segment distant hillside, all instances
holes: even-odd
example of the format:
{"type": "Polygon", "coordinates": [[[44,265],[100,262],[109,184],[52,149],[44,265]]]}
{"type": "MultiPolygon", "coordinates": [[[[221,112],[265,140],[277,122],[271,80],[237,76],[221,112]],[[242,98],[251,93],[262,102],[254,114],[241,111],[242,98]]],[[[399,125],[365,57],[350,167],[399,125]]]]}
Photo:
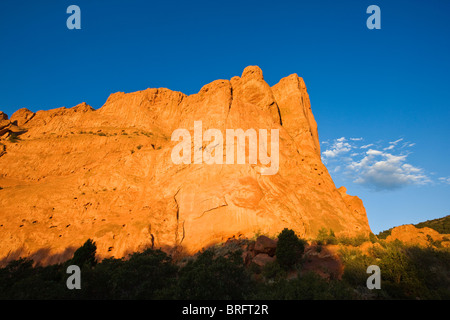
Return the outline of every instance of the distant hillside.
{"type": "MultiPolygon", "coordinates": [[[[447,215],[447,216],[440,218],[424,221],[426,222],[421,222],[417,224],[412,224],[417,228],[422,228],[427,227],[433,229],[442,234],[450,234],[450,215],[447,215]]],[[[389,229],[381,232],[376,236],[381,239],[385,239],[389,234],[390,236],[392,228],[389,229]]]]}

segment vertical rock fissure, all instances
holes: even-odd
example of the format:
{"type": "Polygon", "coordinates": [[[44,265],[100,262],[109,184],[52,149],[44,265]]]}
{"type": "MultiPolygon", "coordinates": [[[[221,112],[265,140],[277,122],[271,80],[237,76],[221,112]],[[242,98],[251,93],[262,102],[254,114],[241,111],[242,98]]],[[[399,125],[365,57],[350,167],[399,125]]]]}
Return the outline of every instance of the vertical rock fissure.
{"type": "Polygon", "coordinates": [[[179,244],[180,246],[183,241],[185,237],[185,222],[183,219],[182,226],[182,231],[183,229],[182,237],[179,244]]]}
{"type": "Polygon", "coordinates": [[[233,88],[230,82],[230,99],[227,115],[226,119],[227,121],[230,112],[233,101],[233,88]]]}
{"type": "MultiPolygon", "coordinates": [[[[175,236],[175,245],[177,246],[179,244],[178,241],[179,233],[178,235],[179,223],[179,205],[177,201],[176,197],[179,192],[179,190],[178,190],[173,197],[175,203],[176,209],[176,219],[175,236]]],[[[184,234],[183,237],[184,239],[184,234]]]]}
{"type": "Polygon", "coordinates": [[[280,109],[277,103],[276,105],[280,121],[280,125],[282,126],[283,125],[281,113],[280,109]]]}

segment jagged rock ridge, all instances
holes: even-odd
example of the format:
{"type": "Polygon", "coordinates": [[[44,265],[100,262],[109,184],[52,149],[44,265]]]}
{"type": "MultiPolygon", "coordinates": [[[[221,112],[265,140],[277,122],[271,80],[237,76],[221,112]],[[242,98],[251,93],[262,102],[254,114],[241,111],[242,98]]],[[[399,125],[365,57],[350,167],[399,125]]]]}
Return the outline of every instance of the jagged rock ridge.
{"type": "Polygon", "coordinates": [[[359,198],[347,195],[345,188],[337,189],[321,159],[318,133],[304,80],[293,73],[272,87],[267,84],[259,67],[249,66],[238,76],[225,80],[217,80],[204,86],[197,94],[189,95],[163,88],[112,94],[98,111],[84,103],[71,108],[61,108],[33,113],[26,109],[20,109],[9,118],[4,113],[0,114],[0,181],[0,260],[8,260],[27,255],[43,263],[52,263],[66,259],[89,238],[97,242],[99,257],[120,257],[149,246],[167,249],[180,248],[191,253],[209,245],[235,237],[253,237],[255,233],[276,235],[285,227],[293,229],[302,237],[314,237],[323,226],[339,235],[369,234],[370,230],[364,206],[359,198]],[[171,133],[178,128],[186,128],[193,134],[194,121],[202,121],[203,132],[209,129],[279,129],[279,169],[276,175],[261,175],[262,164],[174,164],[170,154],[177,142],[171,140],[171,133]],[[20,140],[13,142],[10,138],[13,132],[20,140]]]}

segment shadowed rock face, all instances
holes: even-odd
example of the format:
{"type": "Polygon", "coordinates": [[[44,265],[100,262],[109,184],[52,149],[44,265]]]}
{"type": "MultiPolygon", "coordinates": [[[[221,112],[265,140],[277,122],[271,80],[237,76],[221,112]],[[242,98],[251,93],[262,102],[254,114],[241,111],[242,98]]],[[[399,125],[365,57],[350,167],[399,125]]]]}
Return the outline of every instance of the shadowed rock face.
{"type": "MultiPolygon", "coordinates": [[[[9,118],[2,113],[2,126],[19,131],[19,140],[13,143],[7,139],[9,129],[0,136],[4,149],[0,156],[0,261],[30,255],[45,264],[69,258],[73,251],[67,249],[81,246],[88,238],[95,240],[100,258],[111,256],[120,257],[152,245],[156,248],[181,248],[190,253],[233,237],[253,237],[256,232],[275,236],[284,228],[291,228],[301,237],[314,237],[321,228],[333,229],[336,235],[368,234],[370,230],[364,208],[359,198],[347,195],[345,188],[337,189],[321,160],[317,129],[304,81],[293,73],[272,87],[265,82],[260,67],[248,66],[241,76],[226,80],[218,80],[206,85],[197,93],[190,96],[163,88],[112,94],[101,108],[96,110],[84,103],[71,108],[61,108],[33,113],[26,109],[20,109],[9,118]],[[173,164],[171,157],[172,148],[179,142],[170,140],[174,129],[185,128],[194,136],[194,121],[202,121],[202,131],[217,129],[225,134],[226,129],[279,129],[279,169],[275,175],[261,175],[262,164],[224,164],[173,164]]],[[[204,140],[202,148],[211,143],[204,140]]]]}

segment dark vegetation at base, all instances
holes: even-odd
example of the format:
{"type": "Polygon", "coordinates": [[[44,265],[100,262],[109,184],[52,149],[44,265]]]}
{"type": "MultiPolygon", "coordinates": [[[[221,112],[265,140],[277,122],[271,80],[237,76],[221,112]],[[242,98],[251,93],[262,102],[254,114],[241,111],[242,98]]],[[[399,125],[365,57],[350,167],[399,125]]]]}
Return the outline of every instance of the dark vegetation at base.
{"type": "MultiPolygon", "coordinates": [[[[95,258],[96,244],[90,239],[75,252],[73,258],[62,264],[46,266],[33,266],[33,261],[22,259],[11,262],[4,268],[0,269],[0,299],[190,299],[194,300],[207,299],[363,299],[450,299],[450,252],[446,249],[409,247],[399,242],[387,243],[374,237],[370,239],[380,244],[371,251],[369,255],[364,255],[357,247],[347,246],[340,251],[340,256],[345,268],[341,279],[325,279],[313,272],[302,272],[305,241],[297,238],[293,231],[286,229],[280,233],[277,246],[277,259],[262,267],[252,264],[245,266],[240,251],[234,246],[213,247],[200,253],[195,257],[190,257],[176,262],[164,252],[150,249],[131,255],[127,260],[111,258],[97,262],[95,258]],[[66,285],[66,280],[70,275],[66,273],[67,267],[73,263],[81,267],[81,290],[69,290],[66,285]],[[369,290],[366,286],[366,280],[370,275],[366,273],[367,266],[376,264],[381,268],[381,290],[369,290]],[[294,272],[296,277],[288,277],[294,272]]],[[[315,244],[322,245],[344,240],[335,238],[333,232],[324,230],[315,244]]],[[[362,240],[345,240],[357,244],[362,240]]]]}
{"type": "MultiPolygon", "coordinates": [[[[417,224],[412,224],[417,228],[422,228],[427,227],[433,229],[442,234],[450,234],[450,215],[447,215],[447,216],[440,218],[425,221],[417,224]]],[[[377,236],[380,239],[386,239],[391,233],[392,228],[380,232],[377,236]]]]}

